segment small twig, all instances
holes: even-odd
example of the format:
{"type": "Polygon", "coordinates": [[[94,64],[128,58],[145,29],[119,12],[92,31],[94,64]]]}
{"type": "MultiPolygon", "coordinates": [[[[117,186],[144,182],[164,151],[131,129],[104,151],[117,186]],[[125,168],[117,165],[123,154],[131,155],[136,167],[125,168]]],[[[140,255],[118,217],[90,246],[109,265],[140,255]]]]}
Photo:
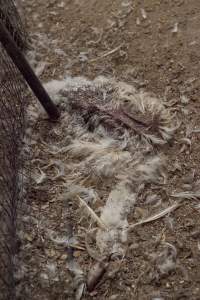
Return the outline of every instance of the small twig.
{"type": "Polygon", "coordinates": [[[112,54],[118,51],[118,49],[119,51],[122,46],[123,46],[123,42],[122,44],[113,49],[109,51],[94,59],[90,60],[90,62],[95,62],[112,54]]]}
{"type": "Polygon", "coordinates": [[[171,194],[170,196],[174,198],[181,198],[185,200],[196,200],[200,198],[200,192],[198,191],[199,192],[186,191],[184,192],[183,190],[183,192],[171,194]]]}
{"type": "Polygon", "coordinates": [[[71,243],[70,242],[68,247],[72,247],[70,248],[83,251],[85,250],[85,247],[71,243]]]}
{"type": "Polygon", "coordinates": [[[107,226],[103,223],[103,222],[97,215],[87,204],[84,200],[79,197],[81,196],[77,196],[77,197],[82,205],[86,208],[88,212],[95,222],[97,222],[97,223],[101,229],[106,230],[108,230],[107,226]]]}
{"type": "Polygon", "coordinates": [[[145,224],[151,222],[152,222],[161,218],[162,218],[168,214],[175,210],[181,206],[181,204],[176,202],[176,203],[160,212],[161,213],[158,213],[146,219],[130,225],[128,230],[130,231],[136,227],[136,226],[145,224]]]}

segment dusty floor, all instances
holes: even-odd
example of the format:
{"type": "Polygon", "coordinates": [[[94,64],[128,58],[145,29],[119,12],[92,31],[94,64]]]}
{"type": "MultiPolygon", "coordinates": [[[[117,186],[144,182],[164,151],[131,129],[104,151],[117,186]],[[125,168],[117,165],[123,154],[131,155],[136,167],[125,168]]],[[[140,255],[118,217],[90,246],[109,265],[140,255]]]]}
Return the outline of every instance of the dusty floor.
{"type": "MultiPolygon", "coordinates": [[[[165,187],[150,186],[164,202],[168,203],[170,193],[177,191],[192,190],[199,177],[199,112],[199,74],[200,64],[199,60],[200,42],[200,2],[196,0],[184,0],[162,1],[156,0],[136,1],[108,0],[53,1],[26,0],[24,4],[28,26],[37,55],[33,55],[32,60],[45,62],[37,71],[43,81],[62,78],[66,73],[75,76],[80,75],[92,79],[100,75],[112,77],[133,85],[139,90],[143,89],[165,99],[169,106],[174,109],[181,124],[172,144],[163,147],[163,152],[168,158],[168,170],[169,178],[165,187]]],[[[200,252],[200,241],[198,200],[189,200],[169,217],[138,227],[130,234],[126,254],[121,262],[119,270],[99,285],[92,293],[86,292],[82,299],[148,299],[200,299],[200,268],[199,264],[200,252]],[[169,255],[176,258],[176,267],[166,274],[160,274],[157,270],[158,260],[167,255],[160,241],[174,245],[174,249],[169,247],[169,255]]],[[[29,206],[31,218],[24,217],[26,225],[31,227],[24,240],[24,248],[27,264],[33,271],[33,278],[27,275],[25,289],[31,291],[31,299],[74,299],[71,276],[66,267],[69,254],[66,247],[54,245],[45,236],[45,227],[69,235],[78,231],[78,222],[81,216],[77,203],[70,202],[68,207],[57,199],[58,186],[49,181],[49,190],[32,188],[29,206]],[[59,273],[49,279],[43,269],[44,264],[48,265],[49,273],[55,273],[55,257],[59,273]]],[[[59,131],[59,125],[49,124],[44,118],[36,124],[35,130],[40,132],[42,141],[47,143],[60,142],[60,137],[55,133],[59,131]]],[[[86,272],[94,262],[82,246],[84,233],[79,230],[79,247],[74,254],[86,272]]],[[[133,215],[129,215],[129,222],[133,223],[145,216],[151,214],[151,209],[145,201],[145,194],[138,201],[133,215]]],[[[35,159],[46,160],[45,145],[38,144],[33,145],[35,159]]]]}

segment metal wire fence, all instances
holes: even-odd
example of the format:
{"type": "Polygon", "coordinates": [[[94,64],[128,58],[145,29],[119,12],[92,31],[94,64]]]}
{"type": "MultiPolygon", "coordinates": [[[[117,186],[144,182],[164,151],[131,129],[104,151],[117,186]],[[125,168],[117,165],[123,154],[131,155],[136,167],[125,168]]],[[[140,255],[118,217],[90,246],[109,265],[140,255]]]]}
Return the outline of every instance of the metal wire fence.
{"type": "Polygon", "coordinates": [[[21,49],[25,49],[27,46],[27,33],[25,29],[16,5],[16,1],[12,0],[0,0],[0,18],[3,22],[6,27],[11,34],[13,38],[17,44],[21,49]]]}
{"type": "MultiPolygon", "coordinates": [[[[0,300],[16,300],[16,287],[17,283],[16,278],[16,259],[19,246],[17,235],[18,217],[18,211],[23,198],[23,173],[24,167],[23,140],[25,129],[25,110],[26,86],[21,75],[9,57],[0,42],[0,300]]],[[[20,49],[25,49],[27,42],[27,36],[17,10],[14,0],[0,0],[0,19],[9,31],[16,43],[20,49]]]]}

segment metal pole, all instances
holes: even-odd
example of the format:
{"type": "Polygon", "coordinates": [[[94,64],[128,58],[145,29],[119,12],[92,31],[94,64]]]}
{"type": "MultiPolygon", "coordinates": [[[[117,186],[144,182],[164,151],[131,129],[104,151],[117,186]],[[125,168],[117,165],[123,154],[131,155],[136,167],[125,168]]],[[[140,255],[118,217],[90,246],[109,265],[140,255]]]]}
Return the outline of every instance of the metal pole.
{"type": "Polygon", "coordinates": [[[31,89],[40,102],[43,107],[44,108],[51,119],[55,120],[59,118],[60,114],[57,108],[49,96],[38,78],[35,74],[25,57],[12,38],[9,32],[4,25],[0,19],[0,41],[8,54],[20,72],[23,76],[25,80],[28,84],[31,89]]]}

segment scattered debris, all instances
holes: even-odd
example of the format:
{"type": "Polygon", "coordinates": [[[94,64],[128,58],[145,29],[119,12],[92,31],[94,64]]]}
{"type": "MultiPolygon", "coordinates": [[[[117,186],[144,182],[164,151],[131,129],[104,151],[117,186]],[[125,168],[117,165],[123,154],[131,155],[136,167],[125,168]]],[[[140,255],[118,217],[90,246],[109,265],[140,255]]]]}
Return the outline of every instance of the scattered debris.
{"type": "Polygon", "coordinates": [[[31,279],[26,285],[35,299],[41,294],[40,298],[57,298],[76,299],[96,297],[98,299],[126,299],[139,298],[163,299],[172,297],[197,299],[199,293],[197,284],[194,279],[194,269],[198,271],[197,255],[198,245],[190,230],[194,224],[189,220],[199,214],[198,201],[189,201],[178,210],[182,203],[181,199],[199,200],[198,191],[193,182],[185,182],[185,178],[194,168],[198,179],[198,123],[198,60],[198,19],[194,13],[198,5],[188,4],[177,1],[173,5],[173,11],[167,8],[165,1],[159,1],[159,6],[146,1],[144,10],[141,3],[136,1],[105,1],[72,1],[67,7],[62,0],[56,6],[52,0],[46,2],[27,0],[26,4],[30,10],[30,25],[35,31],[34,42],[40,50],[32,58],[36,70],[44,81],[52,80],[44,84],[62,112],[60,124],[49,125],[39,110],[31,110],[30,115],[33,120],[32,147],[35,157],[31,164],[39,184],[34,180],[31,189],[31,204],[28,208],[37,221],[26,221],[26,227],[30,231],[23,241],[22,251],[30,267],[27,272],[31,279]],[[125,258],[119,270],[115,266],[113,258],[108,262],[106,258],[114,251],[125,258]],[[186,15],[193,18],[188,20],[188,36],[179,30],[179,25],[184,26],[184,19],[186,15]],[[71,217],[74,233],[72,237],[66,231],[66,224],[71,217]],[[50,270],[58,274],[59,282],[49,280],[50,270]],[[193,40],[197,42],[192,47],[192,56],[188,53],[187,48],[179,45],[189,45],[193,40]],[[92,292],[88,295],[86,282],[88,279],[91,274],[91,285],[92,292]],[[43,286],[37,273],[39,268],[43,274],[43,286]],[[76,76],[84,73],[90,80],[84,77],[70,77],[69,74],[76,76]],[[166,99],[162,99],[163,91],[167,85],[166,99]],[[133,231],[129,226],[143,225],[133,231]],[[191,283],[187,287],[185,271],[191,283]],[[94,78],[100,74],[106,74],[109,78],[102,77],[94,78]],[[192,125],[190,133],[186,132],[188,124],[192,125]],[[45,12],[47,8],[51,13],[48,18],[45,12]],[[40,170],[45,174],[47,178],[42,178],[40,170]],[[100,11],[101,7],[105,9],[105,15],[100,11]],[[44,33],[37,36],[38,29],[44,33]],[[177,198],[178,202],[173,203],[172,198],[177,198]],[[156,94],[145,93],[144,89],[156,94]],[[126,56],[121,57],[123,50],[126,56]],[[70,261],[70,250],[73,255],[70,261]],[[48,235],[50,229],[52,235],[48,235]]]}
{"type": "Polygon", "coordinates": [[[188,104],[190,100],[186,95],[181,95],[180,98],[182,104],[188,104]]]}
{"type": "Polygon", "coordinates": [[[177,21],[174,25],[173,30],[172,28],[172,33],[177,33],[178,31],[178,25],[177,21]]]}
{"type": "Polygon", "coordinates": [[[141,13],[142,17],[144,20],[147,19],[147,14],[144,8],[141,8],[141,13]]]}
{"type": "Polygon", "coordinates": [[[137,17],[136,20],[136,24],[139,26],[141,23],[139,17],[137,17]]]}

